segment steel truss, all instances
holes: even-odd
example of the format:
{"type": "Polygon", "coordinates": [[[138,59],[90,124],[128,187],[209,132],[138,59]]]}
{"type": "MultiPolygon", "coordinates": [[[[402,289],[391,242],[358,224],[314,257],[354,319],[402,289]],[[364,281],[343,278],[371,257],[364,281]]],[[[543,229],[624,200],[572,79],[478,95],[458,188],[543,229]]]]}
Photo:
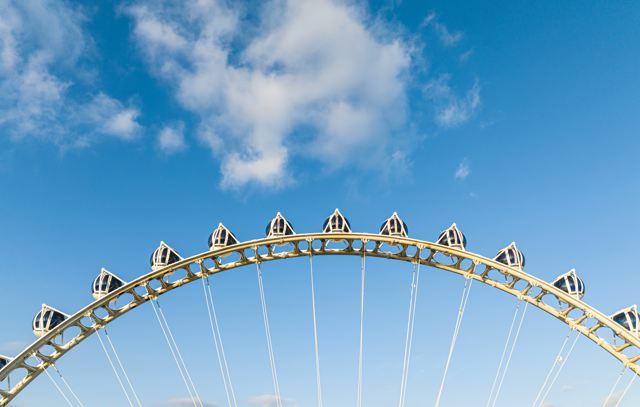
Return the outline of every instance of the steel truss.
{"type": "Polygon", "coordinates": [[[417,263],[454,273],[483,283],[512,295],[552,315],[592,341],[615,357],[627,368],[640,375],[640,339],[595,308],[538,278],[480,255],[433,243],[409,238],[359,233],[317,233],[283,236],[249,241],[199,254],[141,276],[80,310],[24,350],[0,370],[0,406],[5,406],[31,383],[35,378],[81,342],[114,320],[148,301],[193,281],[236,268],[261,262],[308,256],[337,255],[366,256],[417,263]],[[20,380],[7,381],[10,374],[20,380]],[[622,343],[616,344],[615,337],[622,343]]]}

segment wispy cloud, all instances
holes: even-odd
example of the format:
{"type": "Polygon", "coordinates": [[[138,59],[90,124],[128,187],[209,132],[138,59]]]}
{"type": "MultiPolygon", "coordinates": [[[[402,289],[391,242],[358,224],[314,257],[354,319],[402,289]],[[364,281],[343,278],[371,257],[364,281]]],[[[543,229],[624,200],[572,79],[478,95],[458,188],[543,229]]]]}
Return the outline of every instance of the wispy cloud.
{"type": "Polygon", "coordinates": [[[473,56],[474,52],[475,51],[471,49],[462,53],[459,57],[460,62],[464,64],[464,63],[468,62],[471,57],[473,56]]]}
{"type": "Polygon", "coordinates": [[[129,140],[141,129],[137,122],[138,110],[119,101],[96,89],[86,78],[91,76],[82,68],[85,56],[92,54],[92,40],[83,28],[85,16],[64,2],[26,0],[0,2],[0,112],[0,129],[15,139],[31,137],[55,143],[65,147],[87,145],[101,134],[129,140]]]}
{"type": "Polygon", "coordinates": [[[85,120],[87,124],[97,126],[98,131],[106,135],[113,136],[125,140],[129,140],[133,139],[140,134],[142,127],[137,121],[139,114],[138,108],[124,106],[121,102],[108,96],[103,93],[99,93],[85,106],[80,111],[78,120],[85,120]]]}
{"type": "Polygon", "coordinates": [[[445,128],[457,127],[469,121],[475,115],[481,104],[481,90],[479,82],[476,80],[469,90],[462,96],[458,96],[451,87],[449,83],[451,78],[451,75],[442,75],[426,84],[424,89],[425,95],[435,103],[435,119],[436,123],[445,128]]]}
{"type": "Polygon", "coordinates": [[[181,105],[198,116],[200,137],[221,161],[222,186],[230,188],[251,184],[274,186],[287,182],[291,161],[296,156],[319,160],[332,169],[355,163],[370,165],[371,157],[382,158],[385,153],[396,153],[398,132],[406,121],[407,88],[412,46],[389,27],[372,23],[362,8],[353,4],[325,0],[264,2],[257,30],[253,20],[249,31],[241,12],[222,2],[186,1],[179,10],[162,2],[141,0],[125,9],[134,22],[134,38],[151,71],[169,84],[181,105]],[[238,50],[231,44],[246,44],[238,50]]]}
{"type": "Polygon", "coordinates": [[[451,47],[456,45],[464,38],[464,34],[459,31],[450,31],[448,27],[444,23],[440,22],[438,17],[436,13],[432,12],[425,17],[422,22],[421,27],[431,27],[434,31],[440,41],[444,46],[451,47]]]}
{"type": "Polygon", "coordinates": [[[454,175],[455,179],[459,180],[463,180],[465,179],[470,175],[471,171],[469,163],[467,159],[466,158],[460,162],[456,170],[454,175]]]}
{"type": "MultiPolygon", "coordinates": [[[[270,394],[264,394],[262,395],[258,395],[249,397],[249,403],[255,405],[263,407],[272,407],[277,406],[278,399],[276,395],[270,394]]],[[[297,404],[291,400],[287,399],[281,399],[282,405],[292,407],[297,407],[297,404]]]]}
{"type": "Polygon", "coordinates": [[[158,134],[158,147],[164,154],[173,154],[185,150],[187,146],[185,141],[184,130],[184,124],[180,122],[175,124],[163,127],[158,134]]]}
{"type": "MultiPolygon", "coordinates": [[[[190,407],[194,405],[193,400],[189,397],[178,397],[167,400],[166,405],[173,407],[190,407]]],[[[219,405],[217,404],[205,402],[203,400],[202,405],[204,407],[219,407],[219,405]]]]}

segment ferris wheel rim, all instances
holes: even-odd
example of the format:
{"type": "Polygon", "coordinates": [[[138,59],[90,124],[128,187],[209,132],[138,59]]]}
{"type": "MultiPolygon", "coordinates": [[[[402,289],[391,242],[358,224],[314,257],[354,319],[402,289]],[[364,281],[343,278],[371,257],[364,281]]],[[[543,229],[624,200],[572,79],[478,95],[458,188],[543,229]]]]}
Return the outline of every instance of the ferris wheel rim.
{"type": "Polygon", "coordinates": [[[21,368],[28,371],[24,378],[7,390],[0,389],[0,406],[5,406],[43,371],[99,329],[103,329],[111,322],[148,301],[191,282],[216,274],[256,263],[309,256],[342,255],[375,257],[398,261],[412,261],[473,279],[512,295],[557,318],[608,352],[640,377],[640,355],[628,356],[622,352],[629,347],[635,347],[640,352],[640,339],[596,308],[543,280],[533,275],[472,252],[413,238],[367,233],[311,233],[272,237],[251,240],[197,254],[140,276],[105,296],[90,303],[70,316],[60,324],[27,347],[0,369],[0,382],[4,381],[11,372],[21,368]],[[505,276],[513,277],[513,287],[509,288],[485,275],[474,274],[475,268],[481,265],[488,266],[487,271],[496,270],[505,276]],[[177,282],[153,290],[148,284],[155,280],[162,283],[162,279],[179,270],[187,270],[187,275],[177,282]],[[81,330],[74,338],[61,345],[55,344],[54,339],[73,326],[81,330]],[[610,329],[614,335],[622,339],[625,344],[614,346],[596,333],[603,328],[610,329]],[[514,288],[518,281],[526,281],[528,289],[538,288],[542,293],[535,298],[514,288]],[[563,310],[553,307],[540,300],[549,293],[568,307],[563,310]],[[132,295],[133,300],[115,311],[109,305],[125,294],[132,295]],[[433,261],[437,253],[457,259],[456,265],[447,265],[433,261]],[[225,266],[215,261],[234,253],[240,253],[241,258],[225,266]],[[378,250],[384,245],[404,247],[401,253],[396,253],[378,250]],[[273,247],[292,244],[295,250],[273,253],[273,247]],[[348,242],[348,248],[328,248],[328,242],[348,242]],[[56,352],[48,356],[39,351],[46,346],[54,348],[56,352]],[[25,361],[34,356],[42,362],[33,367],[25,361]],[[91,318],[96,324],[87,327],[80,321],[84,318],[91,318]],[[213,270],[202,265],[207,260],[214,260],[216,266],[213,270]],[[108,314],[105,318],[98,317],[94,312],[100,309],[107,310],[108,314]],[[581,324],[589,318],[598,322],[589,328],[581,324]],[[568,316],[575,309],[584,313],[577,319],[568,316]],[[460,265],[466,260],[472,261],[472,267],[463,270],[460,265]],[[258,251],[258,247],[267,247],[270,253],[263,255],[258,251]],[[413,257],[406,254],[409,247],[418,249],[413,257]],[[141,295],[134,291],[143,286],[148,292],[141,295]],[[369,252],[366,245],[373,241],[377,246],[369,252]],[[246,257],[245,250],[254,250],[254,257],[246,257]],[[199,272],[193,273],[187,267],[197,265],[199,272]],[[306,241],[308,245],[305,250],[300,250],[299,244],[306,241]],[[315,241],[321,241],[321,247],[317,249],[312,246],[315,241]],[[430,253],[426,259],[420,255],[425,249],[430,253]],[[363,245],[357,250],[352,246],[357,241],[363,245]]]}

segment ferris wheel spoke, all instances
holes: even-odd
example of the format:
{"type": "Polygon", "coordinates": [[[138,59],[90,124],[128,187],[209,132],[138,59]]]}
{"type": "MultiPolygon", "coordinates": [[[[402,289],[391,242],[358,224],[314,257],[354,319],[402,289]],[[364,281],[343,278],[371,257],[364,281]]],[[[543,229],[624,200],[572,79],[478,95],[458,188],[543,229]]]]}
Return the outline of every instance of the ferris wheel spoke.
{"type": "Polygon", "coordinates": [[[273,384],[276,398],[276,403],[277,407],[282,407],[282,402],[274,354],[267,307],[264,291],[262,272],[259,262],[256,262],[256,266],[258,279],[259,293],[261,304],[264,328],[267,342],[268,354],[269,358],[273,384]]]}
{"type": "Polygon", "coordinates": [[[237,407],[237,402],[233,385],[232,385],[230,373],[229,368],[227,361],[219,325],[216,312],[213,301],[213,295],[209,279],[207,279],[207,288],[211,302],[211,309],[213,317],[214,324],[218,338],[219,343],[222,357],[222,361],[224,366],[226,375],[228,382],[230,394],[235,407],[237,407]]]}
{"type": "Polygon", "coordinates": [[[614,407],[619,407],[622,401],[625,397],[638,376],[634,374],[618,400],[614,407]]]}
{"type": "Polygon", "coordinates": [[[491,407],[494,396],[495,391],[497,387],[504,361],[508,352],[509,345],[513,331],[515,327],[519,310],[522,301],[518,301],[511,323],[507,338],[502,352],[501,357],[495,377],[491,387],[489,397],[486,404],[486,407],[491,407]]]}
{"type": "Polygon", "coordinates": [[[95,329],[95,334],[98,340],[101,347],[102,348],[112,370],[125,396],[130,407],[134,406],[132,401],[127,391],[120,375],[116,368],[114,363],[102,339],[97,325],[95,329]]]}
{"type": "Polygon", "coordinates": [[[46,368],[43,371],[57,390],[59,393],[70,407],[76,407],[67,396],[59,385],[51,375],[46,368]]]}
{"type": "Polygon", "coordinates": [[[357,394],[357,407],[362,407],[363,399],[363,345],[364,323],[364,311],[365,289],[366,265],[366,244],[363,244],[363,253],[361,259],[361,280],[360,313],[360,330],[359,341],[358,364],[357,394]]]}
{"type": "Polygon", "coordinates": [[[561,357],[562,353],[567,345],[568,341],[573,330],[570,329],[569,333],[565,337],[562,343],[560,350],[553,360],[553,363],[547,374],[543,383],[536,396],[533,403],[532,402],[532,407],[536,407],[538,401],[542,395],[554,371],[558,361],[561,357]]]}
{"type": "Polygon", "coordinates": [[[133,385],[117,351],[106,328],[104,328],[104,333],[108,343],[122,372],[125,379],[128,384],[129,388],[135,399],[138,406],[142,407],[142,404],[133,385]]]}
{"type": "Polygon", "coordinates": [[[541,401],[540,406],[542,407],[547,397],[557,380],[560,374],[567,362],[575,347],[577,343],[580,338],[580,334],[576,334],[576,336],[569,350],[562,360],[559,362],[559,366],[554,377],[549,386],[545,394],[541,401]]]}
{"type": "Polygon", "coordinates": [[[317,401],[318,407],[322,407],[323,405],[322,390],[320,368],[319,349],[317,327],[317,315],[316,310],[315,291],[315,287],[313,265],[313,258],[311,253],[309,257],[310,263],[310,282],[311,296],[313,319],[314,345],[315,360],[316,376],[316,383],[317,401]]]}
{"type": "MultiPolygon", "coordinates": [[[[543,405],[582,334],[610,353],[636,374],[640,365],[638,358],[628,356],[640,350],[640,319],[636,304],[607,316],[582,300],[585,293],[585,285],[573,269],[551,281],[544,281],[524,271],[525,261],[523,253],[512,243],[500,250],[492,260],[478,254],[466,251],[466,238],[455,224],[441,233],[435,243],[408,237],[406,225],[395,213],[385,221],[378,234],[353,232],[347,219],[336,209],[323,225],[322,233],[296,234],[288,221],[279,212],[267,227],[267,238],[241,242],[221,224],[209,238],[209,251],[184,258],[162,241],[151,257],[151,272],[127,282],[103,269],[92,285],[93,303],[70,315],[44,304],[32,321],[33,333],[39,338],[14,358],[0,357],[0,406],[6,406],[43,371],[49,376],[48,366],[59,372],[53,363],[94,333],[92,329],[87,330],[83,320],[92,316],[103,326],[149,300],[194,406],[204,407],[157,297],[210,274],[231,271],[256,261],[264,325],[277,407],[283,406],[278,379],[260,262],[291,259],[309,255],[313,318],[317,397],[318,407],[323,406],[312,255],[344,255],[361,257],[360,318],[356,407],[363,406],[363,350],[366,256],[397,261],[418,262],[412,278],[398,407],[405,407],[414,333],[420,262],[457,275],[467,276],[446,362],[435,404],[439,407],[469,298],[473,279],[477,280],[497,290],[527,300],[518,322],[518,309],[514,316],[486,406],[495,407],[508,370],[529,304],[573,327],[563,344],[533,403],[533,407],[543,405]],[[32,368],[30,359],[36,354],[42,357],[40,367],[32,368]],[[17,369],[23,374],[18,383],[12,386],[10,380],[15,377],[17,369]],[[111,308],[110,304],[120,299],[127,301],[122,307],[111,308]],[[560,302],[558,306],[552,305],[545,297],[554,297],[560,302]],[[608,335],[601,336],[598,331],[613,332],[613,344],[608,335]],[[385,245],[401,247],[398,251],[382,249],[385,245]],[[420,249],[429,251],[429,255],[421,258],[420,249]],[[438,261],[443,256],[452,258],[452,262],[438,261]],[[50,354],[50,347],[65,350],[50,354]],[[618,347],[615,338],[620,338],[624,343],[618,347]],[[570,342],[571,331],[576,333],[575,339],[570,342]],[[105,311],[108,317],[95,317],[105,311]],[[274,252],[275,246],[287,247],[274,252]],[[193,273],[199,265],[201,274],[193,273]],[[253,249],[255,256],[246,256],[253,249]],[[506,280],[497,279],[502,274],[506,280]]],[[[203,281],[212,332],[229,407],[237,407],[214,305],[209,279],[203,281]]],[[[141,404],[113,344],[104,329],[104,337],[97,335],[130,405],[141,404]],[[111,354],[102,340],[106,337],[111,347],[111,354]],[[125,389],[125,378],[129,388],[125,389]]],[[[54,380],[70,405],[83,404],[61,374],[54,380]]],[[[616,381],[605,402],[609,403],[622,381],[623,373],[616,381]]],[[[625,387],[623,397],[633,384],[633,379],[625,387]]]]}
{"type": "Polygon", "coordinates": [[[405,378],[407,367],[407,358],[410,339],[411,333],[411,325],[413,310],[413,303],[415,287],[416,272],[415,271],[415,264],[411,274],[412,277],[411,282],[410,298],[409,311],[407,321],[407,325],[405,337],[405,344],[403,358],[402,374],[401,376],[400,393],[398,407],[402,407],[404,403],[404,398],[405,378]]]}
{"type": "Polygon", "coordinates": [[[539,407],[543,406],[545,401],[558,378],[562,370],[569,358],[575,347],[577,342],[581,335],[577,332],[574,340],[565,355],[563,357],[563,352],[571,335],[575,332],[572,328],[565,338],[559,352],[554,361],[554,362],[545,379],[532,406],[533,407],[539,407]]]}
{"type": "Polygon", "coordinates": [[[449,367],[450,365],[461,326],[466,308],[470,292],[473,280],[466,278],[458,313],[456,322],[445,367],[439,390],[436,398],[435,407],[439,407],[445,385],[449,367]]]}
{"type": "Polygon", "coordinates": [[[619,384],[627,368],[628,367],[623,367],[606,398],[605,399],[603,403],[603,407],[607,407],[609,406],[609,402],[613,396],[613,395],[619,384]]]}
{"type": "Polygon", "coordinates": [[[496,391],[492,407],[495,407],[503,384],[515,349],[521,331],[528,307],[528,303],[525,304],[515,335],[513,342],[512,342],[510,351],[503,369],[501,378],[496,391]]]}
{"type": "Polygon", "coordinates": [[[69,392],[78,404],[79,406],[84,407],[84,405],[79,398],[61,372],[54,363],[51,366],[56,372],[60,378],[60,379],[69,392]]]}
{"type": "Polygon", "coordinates": [[[182,356],[182,354],[173,334],[169,324],[163,311],[158,300],[156,298],[156,303],[158,311],[165,325],[168,334],[170,339],[173,344],[175,352],[178,357],[193,391],[195,397],[200,407],[204,407],[202,400],[199,395],[186,364],[182,356]]]}
{"type": "MultiPolygon", "coordinates": [[[[413,337],[417,298],[418,293],[420,270],[420,262],[418,262],[413,264],[410,296],[409,317],[408,315],[405,343],[405,347],[403,361],[403,368],[401,380],[400,397],[398,407],[404,407],[406,400],[406,392],[408,377],[413,337]]],[[[420,256],[420,251],[418,251],[418,259],[420,256]]]]}
{"type": "Polygon", "coordinates": [[[207,278],[207,287],[210,299],[211,299],[211,308],[215,327],[219,342],[222,358],[223,363],[228,381],[230,393],[235,407],[237,407],[237,402],[233,385],[232,385],[230,373],[229,368],[227,361],[219,325],[215,308],[213,302],[213,296],[211,286],[207,278]]]}
{"type": "Polygon", "coordinates": [[[168,325],[168,323],[157,299],[153,299],[150,301],[155,315],[159,323],[165,339],[169,347],[172,356],[177,366],[182,379],[186,387],[194,407],[203,407],[203,404],[198,395],[187,368],[182,358],[177,345],[168,325]]]}
{"type": "Polygon", "coordinates": [[[223,345],[213,300],[213,296],[209,278],[207,277],[206,279],[202,279],[204,295],[206,300],[210,326],[213,338],[219,366],[229,407],[233,406],[237,407],[237,403],[230,376],[223,345]]]}
{"type": "Polygon", "coordinates": [[[522,301],[519,301],[517,305],[507,338],[496,374],[486,406],[494,407],[497,403],[500,393],[503,384],[522,328],[528,306],[528,303],[525,303],[522,313],[520,314],[520,318],[513,340],[511,340],[522,301]]]}

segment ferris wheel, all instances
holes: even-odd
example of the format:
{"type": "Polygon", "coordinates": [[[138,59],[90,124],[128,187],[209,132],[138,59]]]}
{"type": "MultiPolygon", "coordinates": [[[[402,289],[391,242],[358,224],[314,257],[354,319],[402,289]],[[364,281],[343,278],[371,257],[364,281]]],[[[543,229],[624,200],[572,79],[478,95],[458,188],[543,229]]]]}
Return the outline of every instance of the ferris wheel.
{"type": "Polygon", "coordinates": [[[103,267],[90,285],[94,301],[71,315],[46,304],[42,305],[32,322],[32,330],[38,339],[16,356],[0,356],[0,406],[6,406],[43,372],[69,406],[84,406],[83,402],[57,366],[58,360],[95,333],[129,405],[142,407],[140,399],[106,327],[118,318],[146,303],[150,304],[192,404],[196,407],[204,406],[187,365],[159,301],[160,296],[200,279],[206,303],[210,327],[228,407],[237,407],[238,403],[223,342],[209,278],[222,272],[252,265],[256,269],[269,364],[276,407],[283,406],[263,279],[262,264],[297,258],[308,258],[311,287],[317,406],[322,407],[323,403],[314,282],[314,258],[322,256],[354,256],[360,258],[360,309],[356,407],[363,407],[363,336],[367,258],[378,258],[411,264],[412,270],[402,366],[397,407],[405,407],[411,362],[420,271],[425,266],[452,273],[465,279],[455,323],[435,400],[435,406],[439,407],[446,389],[447,379],[473,283],[478,282],[513,296],[517,301],[507,339],[486,405],[494,407],[497,403],[528,307],[535,307],[563,322],[569,329],[531,407],[542,407],[580,337],[585,337],[617,359],[623,369],[605,399],[605,406],[621,383],[622,373],[628,371],[633,374],[615,405],[619,405],[640,372],[640,329],[637,305],[626,307],[608,316],[583,301],[586,286],[573,268],[549,283],[525,272],[525,257],[514,242],[501,249],[492,259],[467,251],[467,239],[455,223],[441,233],[433,243],[409,237],[406,223],[395,212],[383,222],[378,234],[353,232],[347,218],[337,209],[325,220],[320,233],[296,234],[291,223],[279,212],[267,225],[264,238],[242,242],[220,222],[208,238],[209,251],[184,258],[165,242],[161,242],[150,258],[150,272],[128,282],[103,267]]]}

